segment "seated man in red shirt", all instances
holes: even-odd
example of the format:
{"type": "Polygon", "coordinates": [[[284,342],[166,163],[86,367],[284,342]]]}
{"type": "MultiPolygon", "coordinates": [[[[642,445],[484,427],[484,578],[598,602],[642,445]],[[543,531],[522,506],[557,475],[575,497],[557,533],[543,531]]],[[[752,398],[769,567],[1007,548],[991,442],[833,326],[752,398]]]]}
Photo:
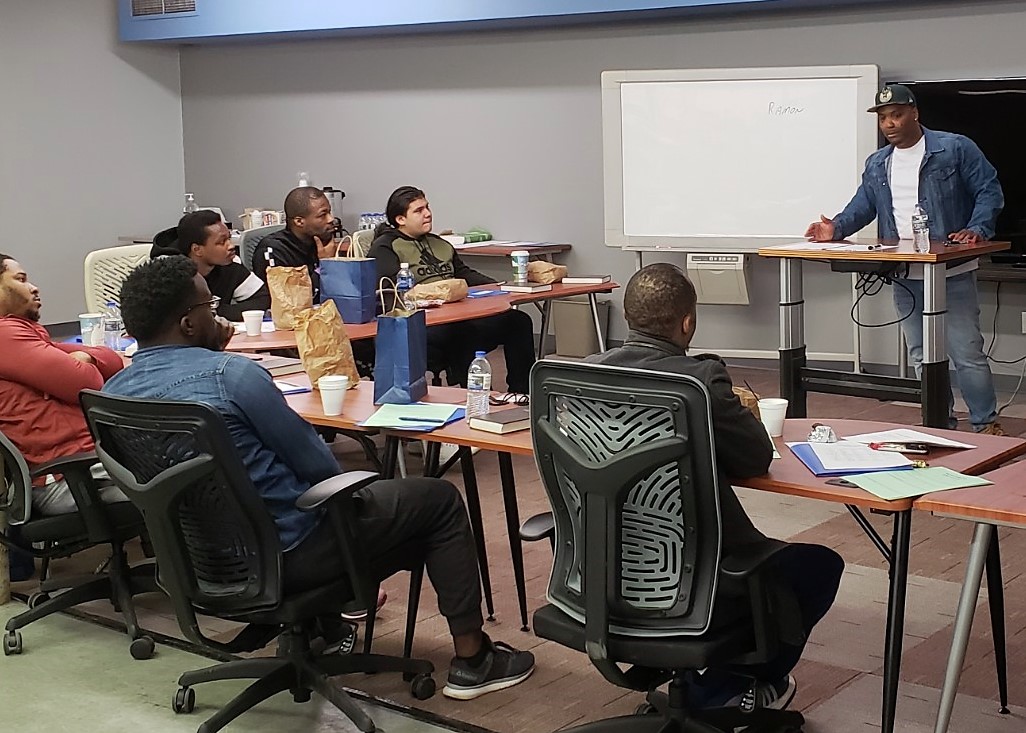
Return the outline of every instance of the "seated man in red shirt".
{"type": "MultiPolygon", "coordinates": [[[[111,349],[54,342],[39,323],[41,303],[38,287],[30,283],[23,267],[9,255],[0,254],[0,355],[0,430],[23,454],[30,468],[56,458],[93,450],[93,443],[78,401],[78,393],[84,389],[100,389],[106,380],[123,368],[122,358],[111,349]]],[[[45,516],[76,511],[75,501],[65,481],[57,476],[48,476],[33,488],[33,508],[45,516]]],[[[101,498],[107,502],[128,500],[115,486],[101,488],[101,498]]]]}

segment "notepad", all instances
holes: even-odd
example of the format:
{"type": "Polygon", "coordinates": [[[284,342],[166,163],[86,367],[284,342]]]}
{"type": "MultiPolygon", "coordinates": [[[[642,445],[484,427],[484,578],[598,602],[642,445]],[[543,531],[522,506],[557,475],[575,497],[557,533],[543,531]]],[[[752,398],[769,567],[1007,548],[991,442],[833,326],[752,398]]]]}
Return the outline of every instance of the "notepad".
{"type": "Polygon", "coordinates": [[[417,431],[429,431],[462,418],[465,413],[464,409],[458,405],[439,403],[413,403],[404,405],[388,404],[380,406],[377,411],[360,425],[366,427],[386,428],[417,431]]]}
{"type": "Polygon", "coordinates": [[[279,380],[275,380],[274,383],[277,388],[285,395],[309,392],[312,391],[310,387],[279,380]]]}
{"type": "Polygon", "coordinates": [[[847,476],[846,480],[883,499],[890,501],[914,497],[929,493],[954,489],[991,485],[992,481],[979,477],[965,475],[945,467],[930,467],[911,471],[879,472],[847,476]]]}

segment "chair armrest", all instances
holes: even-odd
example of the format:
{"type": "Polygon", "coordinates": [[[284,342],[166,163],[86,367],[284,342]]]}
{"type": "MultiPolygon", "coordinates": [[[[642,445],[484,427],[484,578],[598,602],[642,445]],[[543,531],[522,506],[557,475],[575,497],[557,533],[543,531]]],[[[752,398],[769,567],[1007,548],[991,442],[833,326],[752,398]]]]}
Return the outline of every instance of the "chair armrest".
{"type": "Polygon", "coordinates": [[[527,542],[531,542],[553,538],[555,530],[554,519],[552,512],[545,512],[533,516],[523,522],[520,528],[519,533],[521,540],[527,542]]]}
{"type": "Polygon", "coordinates": [[[778,540],[766,540],[739,548],[733,551],[721,560],[720,571],[727,577],[734,580],[743,580],[762,569],[765,564],[773,559],[779,553],[788,547],[788,543],[778,540]]]}
{"type": "Polygon", "coordinates": [[[339,495],[351,496],[354,492],[369,485],[380,478],[378,473],[367,471],[350,471],[329,478],[311,487],[296,500],[296,507],[302,511],[313,511],[321,507],[332,498],[339,495]]]}
{"type": "Polygon", "coordinates": [[[87,470],[100,461],[95,451],[89,451],[75,454],[54,459],[38,465],[32,469],[30,473],[32,477],[44,476],[48,474],[60,473],[64,473],[70,470],[84,468],[87,470]]]}

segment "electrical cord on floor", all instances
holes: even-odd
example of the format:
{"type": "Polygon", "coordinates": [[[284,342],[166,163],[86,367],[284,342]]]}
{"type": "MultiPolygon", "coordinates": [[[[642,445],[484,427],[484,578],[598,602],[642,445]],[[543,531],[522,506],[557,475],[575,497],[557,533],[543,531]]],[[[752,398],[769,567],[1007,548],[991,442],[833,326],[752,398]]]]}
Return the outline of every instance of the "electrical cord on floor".
{"type": "Polygon", "coordinates": [[[992,331],[991,341],[985,353],[988,360],[996,363],[1007,364],[1011,364],[1022,363],[1023,365],[1017,385],[1012,394],[1007,401],[997,408],[997,414],[1000,415],[1008,407],[1013,403],[1019,392],[1026,376],[1026,355],[1016,360],[1000,360],[991,356],[993,350],[996,345],[998,316],[1000,308],[1000,294],[1002,281],[998,281],[995,290],[995,309],[992,321],[992,331]]]}
{"type": "Polygon", "coordinates": [[[856,280],[855,287],[858,293],[850,312],[850,318],[858,326],[862,328],[881,328],[899,324],[911,316],[914,308],[904,315],[894,320],[878,324],[870,324],[862,323],[856,316],[857,309],[863,297],[871,297],[877,295],[886,284],[892,284],[896,287],[902,287],[910,296],[914,298],[910,289],[898,279],[895,279],[875,273],[860,273],[856,280]]]}

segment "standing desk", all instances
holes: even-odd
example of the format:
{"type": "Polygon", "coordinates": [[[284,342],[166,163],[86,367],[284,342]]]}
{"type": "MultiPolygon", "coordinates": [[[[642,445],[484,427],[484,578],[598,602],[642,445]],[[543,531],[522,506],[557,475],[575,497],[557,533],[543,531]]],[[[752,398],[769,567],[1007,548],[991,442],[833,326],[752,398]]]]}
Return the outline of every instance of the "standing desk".
{"type": "MultiPolygon", "coordinates": [[[[773,439],[781,458],[774,460],[768,473],[762,476],[736,481],[736,485],[776,493],[807,497],[845,505],[856,521],[883,555],[889,566],[889,583],[884,655],[882,717],[882,733],[892,733],[894,729],[903,635],[913,499],[886,501],[861,489],[831,485],[828,477],[817,477],[785,446],[784,441],[805,441],[814,421],[809,419],[787,419],[783,438],[773,439]],[[894,516],[890,543],[885,543],[863,514],[864,509],[894,516]]],[[[929,455],[930,466],[943,466],[968,474],[977,475],[993,469],[1018,456],[1026,454],[1026,441],[1016,438],[977,434],[972,436],[974,449],[935,451],[929,455]]],[[[897,424],[854,420],[828,420],[839,437],[904,427],[897,424]]],[[[923,428],[924,432],[946,437],[951,431],[923,428]]]]}
{"type": "Polygon", "coordinates": [[[854,251],[763,248],[758,250],[759,256],[780,258],[780,334],[779,363],[781,396],[789,400],[787,417],[806,417],[806,396],[809,391],[908,401],[911,397],[921,402],[924,426],[947,428],[950,385],[945,339],[946,287],[946,263],[1007,249],[1011,243],[988,241],[967,245],[932,242],[929,253],[916,253],[910,240],[875,240],[845,240],[857,244],[898,244],[897,249],[859,252],[854,251]],[[802,267],[805,260],[875,263],[920,263],[924,265],[923,360],[920,380],[810,368],[806,364],[802,267]]]}
{"type": "MultiPolygon", "coordinates": [[[[995,640],[999,633],[1004,637],[1004,614],[1003,597],[995,604],[994,591],[1001,590],[1002,583],[999,557],[995,566],[993,554],[996,548],[996,526],[1026,528],[1026,462],[1016,462],[984,475],[995,485],[938,492],[921,497],[914,502],[915,509],[931,512],[936,515],[975,522],[964,580],[958,602],[952,642],[948,658],[934,732],[945,733],[948,728],[971,631],[976,604],[985,567],[987,572],[992,622],[995,640]]],[[[1000,712],[1007,714],[1007,690],[1003,676],[1004,648],[997,657],[999,676],[1000,712]]]]}

